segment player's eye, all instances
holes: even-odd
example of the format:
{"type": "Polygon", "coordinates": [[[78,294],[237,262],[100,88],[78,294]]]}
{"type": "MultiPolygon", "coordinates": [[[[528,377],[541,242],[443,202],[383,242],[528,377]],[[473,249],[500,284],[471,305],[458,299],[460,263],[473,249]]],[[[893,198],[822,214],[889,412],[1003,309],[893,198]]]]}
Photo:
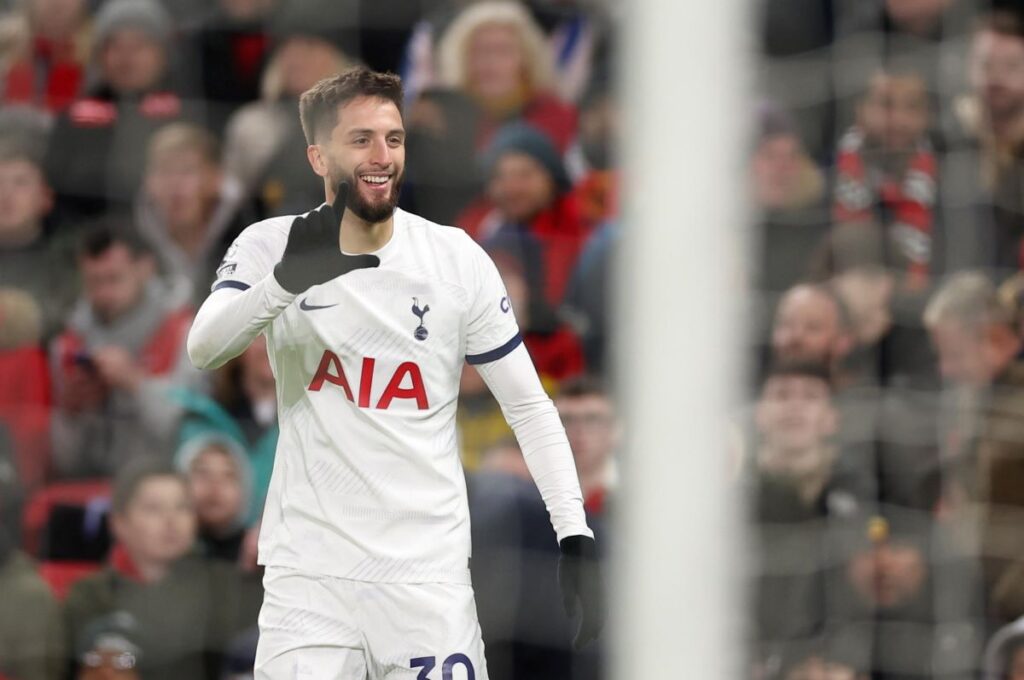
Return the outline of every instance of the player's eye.
{"type": "Polygon", "coordinates": [[[399,146],[403,144],[403,138],[399,136],[393,136],[388,139],[390,145],[399,146]]]}

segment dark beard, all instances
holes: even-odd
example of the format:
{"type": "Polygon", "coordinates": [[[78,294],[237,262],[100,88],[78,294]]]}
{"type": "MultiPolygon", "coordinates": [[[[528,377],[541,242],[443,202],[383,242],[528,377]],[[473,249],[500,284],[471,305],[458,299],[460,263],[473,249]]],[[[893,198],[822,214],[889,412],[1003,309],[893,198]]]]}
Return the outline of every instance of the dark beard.
{"type": "Polygon", "coordinates": [[[392,189],[386,201],[376,205],[365,202],[359,190],[358,184],[361,180],[353,175],[332,171],[330,175],[333,186],[337,186],[343,181],[349,182],[351,186],[346,202],[346,210],[350,211],[362,220],[370,224],[376,224],[385,221],[391,217],[398,203],[402,183],[404,179],[404,172],[393,179],[392,189]]]}

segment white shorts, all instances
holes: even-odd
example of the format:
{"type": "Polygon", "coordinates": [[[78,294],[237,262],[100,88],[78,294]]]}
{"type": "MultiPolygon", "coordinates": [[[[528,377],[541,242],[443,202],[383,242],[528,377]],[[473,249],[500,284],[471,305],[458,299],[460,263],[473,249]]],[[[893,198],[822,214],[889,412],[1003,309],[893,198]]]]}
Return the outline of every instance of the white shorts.
{"type": "Polygon", "coordinates": [[[265,594],[259,617],[260,634],[255,663],[255,680],[488,680],[483,647],[472,587],[460,584],[401,584],[364,582],[311,574],[280,567],[267,567],[264,578],[265,594]]]}

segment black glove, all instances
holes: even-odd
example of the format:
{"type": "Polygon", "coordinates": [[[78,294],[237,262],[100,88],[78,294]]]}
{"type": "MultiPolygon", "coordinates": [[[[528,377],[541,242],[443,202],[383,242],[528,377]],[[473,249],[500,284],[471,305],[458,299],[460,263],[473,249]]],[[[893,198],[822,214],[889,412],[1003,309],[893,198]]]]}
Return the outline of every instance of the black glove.
{"type": "Polygon", "coordinates": [[[567,615],[571,618],[576,615],[578,598],[581,619],[573,645],[576,650],[580,650],[587,644],[597,638],[603,626],[606,613],[602,581],[595,543],[592,538],[580,535],[565,537],[559,544],[561,553],[558,568],[558,578],[567,615]]]}
{"type": "Polygon", "coordinates": [[[274,267],[274,277],[283,288],[293,294],[300,294],[312,286],[324,283],[356,269],[378,267],[380,258],[372,255],[345,255],[340,251],[339,236],[341,221],[344,214],[349,185],[345,181],[339,185],[333,205],[324,205],[305,216],[297,216],[292,223],[285,249],[280,262],[274,267]]]}

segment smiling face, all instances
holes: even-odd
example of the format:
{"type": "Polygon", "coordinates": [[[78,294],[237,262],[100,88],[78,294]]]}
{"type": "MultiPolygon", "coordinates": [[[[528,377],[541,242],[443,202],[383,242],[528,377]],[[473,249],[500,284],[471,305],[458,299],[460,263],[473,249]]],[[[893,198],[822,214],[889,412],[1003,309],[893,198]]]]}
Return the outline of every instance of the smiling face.
{"type": "Polygon", "coordinates": [[[326,138],[308,148],[309,159],[316,173],[327,180],[332,189],[344,180],[351,184],[345,208],[367,223],[380,223],[390,218],[397,204],[405,167],[405,132],[401,114],[396,105],[389,99],[360,95],[339,107],[337,123],[326,138]]]}

